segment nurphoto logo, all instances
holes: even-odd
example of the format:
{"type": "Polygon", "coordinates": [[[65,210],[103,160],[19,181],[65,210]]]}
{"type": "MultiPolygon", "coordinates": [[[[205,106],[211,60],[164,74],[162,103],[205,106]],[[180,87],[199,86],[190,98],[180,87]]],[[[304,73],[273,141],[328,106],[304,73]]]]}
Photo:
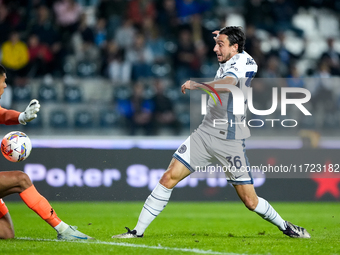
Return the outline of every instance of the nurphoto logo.
{"type": "MultiPolygon", "coordinates": [[[[279,101],[278,98],[278,88],[274,87],[272,89],[272,104],[270,108],[266,110],[259,110],[254,108],[253,101],[253,94],[252,87],[247,87],[247,97],[245,100],[244,92],[237,86],[225,84],[216,84],[215,89],[207,84],[199,83],[210,89],[216,96],[223,107],[221,98],[216,89],[225,88],[229,90],[232,95],[232,106],[233,115],[239,116],[246,116],[246,104],[251,113],[260,116],[266,116],[274,113],[278,106],[279,101]]],[[[280,106],[281,112],[281,116],[287,116],[287,105],[294,105],[306,116],[310,116],[312,115],[303,104],[307,103],[311,99],[311,95],[310,91],[304,88],[282,87],[281,90],[280,106]],[[294,94],[299,93],[305,96],[304,97],[298,98],[288,98],[289,93],[294,94]]],[[[236,125],[242,125],[252,127],[262,127],[265,122],[271,122],[271,126],[274,127],[274,122],[280,121],[283,127],[295,127],[299,123],[294,119],[265,119],[264,121],[261,119],[251,119],[246,122],[245,118],[240,122],[233,122],[232,120],[224,119],[213,119],[213,126],[216,127],[219,125],[225,125],[229,123],[231,126],[236,125]],[[260,123],[260,125],[254,125],[254,122],[260,123]],[[288,125],[287,122],[293,124],[288,125]]],[[[201,114],[206,116],[207,110],[207,98],[206,94],[201,94],[201,114]]],[[[216,100],[209,90],[198,87],[207,93],[213,100],[216,106],[217,105],[216,100]]]]}

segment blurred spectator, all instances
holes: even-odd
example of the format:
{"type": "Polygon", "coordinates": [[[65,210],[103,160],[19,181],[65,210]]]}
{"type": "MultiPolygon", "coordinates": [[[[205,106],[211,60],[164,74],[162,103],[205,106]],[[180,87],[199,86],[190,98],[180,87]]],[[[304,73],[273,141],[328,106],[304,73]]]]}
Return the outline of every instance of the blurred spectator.
{"type": "Polygon", "coordinates": [[[176,0],[176,5],[177,9],[178,17],[183,23],[188,23],[191,15],[198,14],[202,13],[203,11],[207,11],[212,7],[213,1],[211,0],[195,1],[197,0],[176,0]]]}
{"type": "Polygon", "coordinates": [[[35,20],[32,25],[30,30],[30,34],[36,34],[40,40],[40,42],[49,46],[52,51],[54,58],[51,64],[52,65],[51,69],[53,70],[53,75],[61,75],[63,72],[63,64],[65,56],[65,51],[62,46],[61,39],[59,34],[54,27],[48,7],[44,5],[40,5],[37,9],[37,15],[35,20]]]}
{"type": "Polygon", "coordinates": [[[125,51],[122,49],[118,47],[117,43],[113,42],[115,41],[110,41],[107,46],[107,47],[106,51],[104,55],[106,58],[105,69],[107,69],[107,74],[111,81],[115,84],[122,84],[120,83],[126,84],[130,82],[131,78],[131,70],[132,68],[130,63],[125,60],[125,51]]]}
{"type": "Polygon", "coordinates": [[[297,36],[302,37],[303,35],[303,30],[300,29],[296,27],[292,24],[292,20],[293,16],[297,11],[297,8],[294,1],[290,0],[277,0],[271,3],[271,11],[273,19],[272,33],[282,32],[285,31],[290,30],[295,32],[297,36]]]}
{"type": "Polygon", "coordinates": [[[100,0],[100,2],[97,8],[97,14],[98,18],[103,18],[108,21],[109,21],[110,18],[116,16],[120,18],[120,17],[124,17],[126,14],[128,1],[122,0],[100,0]]]}
{"type": "Polygon", "coordinates": [[[107,57],[106,52],[108,45],[108,39],[106,25],[106,20],[103,18],[99,18],[96,24],[94,32],[96,46],[99,48],[100,59],[102,60],[101,62],[99,71],[101,75],[106,76],[107,76],[107,57]]]}
{"type": "Polygon", "coordinates": [[[312,101],[313,107],[317,107],[317,104],[321,103],[327,105],[328,110],[332,109],[331,108],[330,105],[333,100],[330,100],[333,98],[332,93],[333,95],[332,79],[329,79],[332,77],[330,72],[330,68],[327,63],[326,61],[323,61],[319,62],[317,70],[314,76],[315,82],[315,86],[313,90],[312,91],[312,101]]]}
{"type": "Polygon", "coordinates": [[[105,48],[107,43],[107,35],[106,24],[106,20],[103,18],[99,18],[97,21],[95,28],[94,34],[95,38],[95,43],[101,50],[105,48]]]}
{"type": "Polygon", "coordinates": [[[74,0],[60,0],[56,2],[55,1],[54,6],[53,6],[57,24],[59,25],[61,34],[62,34],[64,42],[68,42],[72,35],[76,30],[77,28],[83,11],[81,6],[74,0]]]}
{"type": "Polygon", "coordinates": [[[10,25],[13,30],[20,31],[25,31],[27,26],[27,20],[25,20],[25,17],[27,13],[24,8],[25,8],[27,4],[26,1],[12,0],[10,1],[6,1],[8,2],[3,1],[4,3],[8,9],[8,19],[10,23],[10,25]]]}
{"type": "Polygon", "coordinates": [[[140,78],[146,78],[152,76],[151,69],[151,64],[152,64],[154,60],[154,56],[151,49],[146,45],[144,35],[142,34],[138,34],[135,39],[134,45],[130,48],[126,49],[126,59],[132,66],[132,78],[133,80],[137,80],[140,78]]]}
{"type": "Polygon", "coordinates": [[[119,47],[124,48],[130,48],[133,44],[135,40],[135,35],[136,31],[131,20],[127,18],[126,17],[123,21],[123,24],[117,30],[115,34],[115,40],[119,46],[119,47]]]}
{"type": "Polygon", "coordinates": [[[7,69],[8,77],[8,84],[13,85],[17,85],[22,86],[26,84],[26,78],[29,68],[28,64],[29,62],[29,54],[27,46],[24,42],[20,40],[19,33],[15,31],[9,35],[9,40],[4,43],[1,48],[2,54],[2,62],[3,66],[7,69]]]}
{"type": "Polygon", "coordinates": [[[156,127],[155,126],[156,131],[156,135],[160,128],[165,127],[170,127],[175,135],[179,135],[180,129],[180,124],[178,120],[174,111],[174,108],[173,103],[169,98],[164,95],[164,85],[161,79],[157,79],[155,82],[155,91],[156,91],[155,95],[152,99],[152,100],[154,104],[154,116],[156,127]]]}
{"type": "Polygon", "coordinates": [[[285,36],[284,32],[279,32],[278,35],[279,42],[279,46],[278,49],[273,50],[268,54],[277,56],[280,62],[280,69],[281,77],[286,77],[288,74],[288,69],[289,65],[293,63],[304,55],[306,47],[304,46],[299,54],[295,54],[288,50],[285,45],[285,36]]]}
{"type": "Polygon", "coordinates": [[[268,0],[246,0],[245,6],[244,11],[245,9],[245,17],[246,25],[248,26],[252,25],[259,29],[263,29],[269,31],[271,28],[273,22],[272,19],[271,12],[271,8],[270,4],[268,0]]]}
{"type": "Polygon", "coordinates": [[[40,43],[39,37],[37,35],[33,34],[29,36],[28,43],[29,57],[30,67],[30,71],[29,73],[31,77],[37,77],[42,76],[51,72],[51,62],[53,58],[53,55],[51,50],[48,46],[48,45],[40,43]]]}
{"type": "Polygon", "coordinates": [[[251,25],[248,25],[246,29],[246,34],[245,51],[251,55],[254,59],[256,62],[258,66],[258,70],[262,70],[262,69],[265,65],[266,61],[266,58],[264,54],[261,49],[261,41],[256,36],[256,30],[255,26],[251,25]]]}
{"type": "Polygon", "coordinates": [[[290,71],[288,76],[287,77],[287,83],[288,87],[303,88],[304,86],[304,82],[303,78],[299,73],[298,69],[297,69],[296,65],[291,65],[290,67],[290,71]]]}
{"type": "Polygon", "coordinates": [[[260,76],[264,78],[278,78],[282,77],[280,73],[280,62],[278,57],[274,55],[271,55],[267,60],[266,67],[261,71],[260,69],[260,76]]]}
{"type": "Polygon", "coordinates": [[[252,24],[250,24],[246,26],[245,32],[246,38],[244,47],[247,52],[251,55],[252,50],[254,42],[257,38],[256,33],[256,26],[252,24]]]}
{"type": "Polygon", "coordinates": [[[39,6],[43,5],[47,7],[52,10],[53,9],[53,5],[55,1],[56,0],[34,0],[32,1],[28,1],[32,4],[30,5],[35,8],[39,6]]]}
{"type": "Polygon", "coordinates": [[[206,29],[202,24],[202,16],[199,14],[195,14],[191,16],[190,20],[190,24],[192,33],[193,41],[196,47],[200,45],[200,49],[204,49],[205,53],[204,56],[207,52],[210,58],[214,58],[217,56],[216,55],[213,50],[215,43],[214,37],[212,33],[213,31],[206,29]]]}
{"type": "Polygon", "coordinates": [[[162,0],[162,5],[158,13],[157,22],[160,26],[161,33],[164,38],[167,39],[174,39],[175,35],[177,35],[179,22],[177,15],[176,3],[175,0],[164,0],[163,2],[162,0]]]}
{"type": "Polygon", "coordinates": [[[29,1],[16,0],[12,0],[8,2],[7,6],[10,11],[9,16],[9,17],[11,24],[14,30],[19,31],[24,33],[27,29],[27,27],[29,20],[28,15],[29,17],[30,9],[28,8],[29,4],[29,1]]]}
{"type": "Polygon", "coordinates": [[[12,28],[11,24],[9,20],[8,13],[9,13],[8,9],[5,5],[1,4],[0,5],[0,33],[1,35],[0,40],[0,44],[1,44],[6,41],[9,36],[10,33],[12,28]]]}
{"type": "Polygon", "coordinates": [[[325,9],[327,8],[331,10],[339,10],[340,6],[338,1],[330,0],[300,0],[298,4],[306,8],[314,7],[320,9],[322,8],[325,9]]]}
{"type": "Polygon", "coordinates": [[[328,65],[326,61],[321,61],[318,65],[317,71],[314,77],[315,85],[314,89],[312,91],[311,104],[313,108],[314,112],[318,112],[316,116],[321,116],[321,122],[318,126],[324,125],[328,122],[327,118],[334,119],[337,112],[333,89],[334,79],[331,79],[330,67],[328,65]]]}
{"type": "Polygon", "coordinates": [[[59,45],[60,43],[60,39],[56,30],[53,25],[49,9],[44,5],[42,5],[37,8],[36,12],[36,16],[31,27],[30,32],[31,34],[35,34],[40,38],[41,42],[49,44],[50,46],[54,43],[59,41],[59,45]]]}
{"type": "Polygon", "coordinates": [[[177,51],[174,53],[174,57],[175,77],[176,81],[175,81],[178,86],[182,84],[187,79],[201,76],[199,71],[201,62],[200,64],[199,58],[196,54],[195,47],[193,40],[191,31],[185,28],[180,31],[179,35],[177,51]]]}
{"type": "Polygon", "coordinates": [[[115,32],[122,22],[122,17],[126,16],[128,1],[124,0],[101,0],[98,6],[97,11],[97,15],[98,19],[105,19],[108,25],[108,37],[109,39],[113,38],[115,32]]]}
{"type": "Polygon", "coordinates": [[[132,20],[133,24],[138,27],[141,27],[144,19],[146,18],[150,18],[155,19],[156,17],[156,9],[154,4],[152,0],[132,0],[129,2],[128,9],[128,13],[127,11],[128,18],[132,20]]]}
{"type": "Polygon", "coordinates": [[[153,54],[155,63],[163,63],[165,62],[166,54],[165,45],[165,41],[161,36],[160,38],[159,28],[152,18],[146,18],[143,22],[143,33],[145,37],[146,41],[146,47],[150,48],[153,54]]]}
{"type": "Polygon", "coordinates": [[[100,0],[77,0],[77,2],[83,6],[97,6],[99,1],[100,0]]]}
{"type": "MultiPolygon", "coordinates": [[[[305,87],[305,82],[304,78],[300,74],[298,69],[295,64],[291,64],[289,71],[289,75],[288,75],[286,80],[286,84],[288,87],[297,88],[301,88],[305,87]]],[[[292,118],[299,121],[303,119],[303,113],[294,105],[287,105],[286,108],[289,115],[292,118]]],[[[302,93],[292,93],[292,92],[287,94],[289,99],[303,98],[306,96],[302,93]]]]}
{"type": "Polygon", "coordinates": [[[340,75],[340,55],[334,48],[334,38],[328,38],[327,41],[328,49],[322,55],[320,59],[320,61],[326,61],[330,68],[330,73],[333,75],[340,75]]]}
{"type": "MultiPolygon", "coordinates": [[[[290,67],[289,75],[288,75],[286,80],[287,82],[287,86],[290,87],[297,88],[301,88],[305,87],[305,81],[303,76],[301,75],[300,74],[298,68],[297,69],[296,65],[292,64],[290,67]]],[[[304,98],[305,95],[302,93],[289,93],[289,97],[292,98],[304,98]]],[[[295,112],[297,110],[295,106],[294,109],[295,112]]]]}
{"type": "Polygon", "coordinates": [[[99,55],[99,50],[95,45],[95,40],[94,31],[87,24],[87,18],[86,14],[82,14],[81,16],[80,23],[78,29],[74,34],[72,40],[73,45],[73,49],[75,53],[75,57],[77,62],[82,61],[87,61],[94,62],[98,61],[99,55]]]}
{"type": "Polygon", "coordinates": [[[117,103],[118,110],[121,115],[125,117],[127,124],[126,126],[129,131],[129,135],[135,135],[138,130],[140,129],[144,130],[145,134],[149,135],[153,134],[153,123],[152,119],[154,108],[152,100],[146,99],[144,97],[144,85],[140,82],[136,82],[133,87],[133,92],[131,98],[124,100],[119,100],[117,103]]]}
{"type": "Polygon", "coordinates": [[[268,58],[265,68],[261,71],[259,77],[264,78],[266,79],[260,79],[260,82],[264,84],[259,85],[259,87],[263,86],[265,87],[265,91],[264,91],[266,95],[264,95],[267,99],[268,100],[273,97],[272,96],[272,88],[278,88],[287,86],[286,81],[282,75],[281,76],[282,71],[280,71],[280,63],[279,58],[273,55],[268,58]]]}

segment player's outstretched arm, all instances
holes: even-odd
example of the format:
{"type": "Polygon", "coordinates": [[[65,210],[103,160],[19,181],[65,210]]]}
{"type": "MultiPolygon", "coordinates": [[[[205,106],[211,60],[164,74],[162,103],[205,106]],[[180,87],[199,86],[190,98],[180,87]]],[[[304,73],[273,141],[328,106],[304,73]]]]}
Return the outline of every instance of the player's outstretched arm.
{"type": "Polygon", "coordinates": [[[40,109],[40,105],[38,100],[34,99],[33,99],[26,108],[24,112],[20,113],[20,114],[18,119],[20,124],[26,125],[26,123],[32,121],[33,119],[37,118],[37,111],[38,113],[40,109]]]}
{"type": "Polygon", "coordinates": [[[210,82],[205,83],[213,87],[214,87],[217,92],[230,92],[230,90],[226,88],[217,88],[216,85],[237,85],[237,81],[234,77],[228,76],[227,77],[210,82]]]}
{"type": "Polygon", "coordinates": [[[195,89],[193,85],[193,82],[189,80],[185,82],[181,87],[181,92],[184,94],[186,94],[185,90],[188,89],[188,90],[195,89]]]}
{"type": "Polygon", "coordinates": [[[227,76],[225,78],[209,82],[207,82],[201,83],[189,80],[184,83],[181,88],[182,93],[185,94],[185,91],[186,89],[191,90],[200,88],[205,89],[212,92],[216,92],[215,91],[223,93],[229,93],[230,91],[229,89],[221,87],[217,88],[214,86],[219,85],[235,85],[237,84],[237,80],[233,77],[227,76]],[[214,88],[214,90],[213,91],[210,87],[214,88]]]}
{"type": "Polygon", "coordinates": [[[19,124],[19,120],[18,119],[20,112],[13,110],[8,110],[0,107],[0,124],[11,125],[15,125],[19,124]]]}

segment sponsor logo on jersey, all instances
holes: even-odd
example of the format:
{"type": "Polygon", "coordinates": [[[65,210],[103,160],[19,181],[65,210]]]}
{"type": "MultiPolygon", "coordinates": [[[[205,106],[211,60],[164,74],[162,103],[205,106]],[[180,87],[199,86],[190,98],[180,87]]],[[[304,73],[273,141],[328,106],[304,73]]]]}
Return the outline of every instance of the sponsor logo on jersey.
{"type": "Polygon", "coordinates": [[[233,66],[229,67],[235,70],[238,71],[238,68],[237,67],[232,65],[233,66]]]}
{"type": "Polygon", "coordinates": [[[247,65],[256,65],[255,61],[253,61],[255,60],[251,58],[247,58],[246,66],[247,65]]]}

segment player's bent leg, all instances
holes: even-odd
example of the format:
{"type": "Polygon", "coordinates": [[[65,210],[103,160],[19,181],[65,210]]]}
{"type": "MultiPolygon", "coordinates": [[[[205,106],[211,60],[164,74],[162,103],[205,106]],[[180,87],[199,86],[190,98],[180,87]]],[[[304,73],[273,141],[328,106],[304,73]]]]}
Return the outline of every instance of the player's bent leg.
{"type": "Polygon", "coordinates": [[[71,226],[65,223],[58,217],[56,213],[47,200],[47,199],[40,194],[32,184],[29,188],[20,193],[20,196],[27,206],[35,212],[46,222],[57,231],[58,235],[58,239],[67,240],[82,240],[93,239],[93,238],[82,233],[78,231],[76,227],[71,226]]]}
{"type": "Polygon", "coordinates": [[[290,237],[301,238],[310,238],[310,235],[304,228],[294,225],[291,223],[283,220],[281,217],[269,203],[269,202],[262,198],[257,196],[253,184],[246,184],[244,185],[234,185],[236,191],[238,195],[248,209],[255,212],[264,219],[271,223],[275,225],[286,235],[290,237]]]}
{"type": "Polygon", "coordinates": [[[21,171],[7,171],[5,172],[1,172],[0,175],[0,197],[5,197],[8,195],[16,193],[20,193],[31,186],[32,186],[32,183],[28,175],[21,171]]]}
{"type": "Polygon", "coordinates": [[[36,213],[44,220],[50,225],[53,227],[57,226],[61,221],[57,216],[54,210],[49,203],[36,189],[34,185],[32,185],[19,194],[21,198],[28,207],[36,213]]]}
{"type": "Polygon", "coordinates": [[[1,198],[0,200],[0,239],[7,239],[14,238],[14,229],[13,225],[12,220],[8,211],[9,210],[1,198]]]}
{"type": "Polygon", "coordinates": [[[128,232],[118,235],[112,236],[112,238],[130,238],[143,237],[145,230],[158,215],[166,206],[170,198],[173,187],[180,181],[192,173],[180,162],[177,159],[173,158],[170,163],[168,168],[161,178],[160,181],[146,200],[143,207],[138,220],[136,227],[132,230],[126,227],[128,232]]]}
{"type": "Polygon", "coordinates": [[[248,209],[255,212],[259,215],[264,219],[270,222],[279,227],[280,230],[285,230],[286,226],[285,222],[280,216],[268,202],[262,198],[258,197],[252,184],[246,184],[244,185],[234,185],[236,191],[238,195],[248,209]]]}
{"type": "Polygon", "coordinates": [[[258,198],[253,185],[251,184],[246,184],[242,185],[233,185],[238,195],[244,204],[249,210],[254,211],[258,203],[258,198]]]}
{"type": "Polygon", "coordinates": [[[9,239],[14,238],[15,234],[14,233],[14,229],[12,221],[9,213],[6,213],[5,215],[0,218],[0,239],[9,239]]]}
{"type": "Polygon", "coordinates": [[[4,197],[11,194],[18,193],[26,205],[36,213],[51,226],[58,232],[58,238],[70,240],[71,239],[75,240],[82,239],[94,239],[76,230],[76,228],[69,225],[60,220],[54,210],[46,199],[36,189],[32,183],[28,175],[21,171],[12,171],[8,172],[0,172],[0,197],[4,197]]]}
{"type": "Polygon", "coordinates": [[[160,180],[159,183],[165,187],[169,189],[171,189],[175,187],[179,181],[183,180],[186,177],[191,174],[191,173],[186,166],[176,159],[172,158],[167,170],[163,175],[160,180]]]}

